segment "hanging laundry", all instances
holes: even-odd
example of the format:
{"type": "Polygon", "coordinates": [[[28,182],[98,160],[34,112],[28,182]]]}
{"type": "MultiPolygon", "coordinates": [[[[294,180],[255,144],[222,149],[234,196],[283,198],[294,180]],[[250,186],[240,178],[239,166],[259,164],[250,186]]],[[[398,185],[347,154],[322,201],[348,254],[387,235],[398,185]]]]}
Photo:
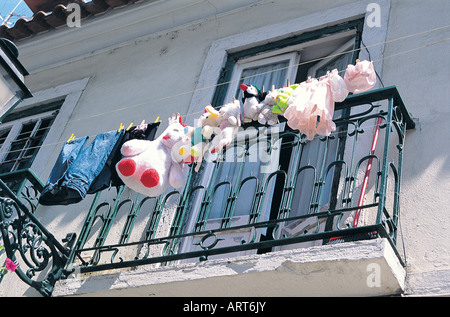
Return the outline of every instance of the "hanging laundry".
{"type": "Polygon", "coordinates": [[[241,125],[241,121],[240,117],[241,113],[241,108],[239,100],[235,99],[233,101],[222,106],[219,111],[220,130],[219,134],[214,136],[211,142],[210,149],[210,153],[215,153],[221,150],[225,147],[232,143],[241,125]]]}
{"type": "Polygon", "coordinates": [[[261,110],[258,116],[258,122],[263,125],[274,125],[278,123],[279,121],[278,116],[279,115],[275,113],[274,114],[273,109],[276,104],[277,91],[274,89],[266,93],[263,103],[262,101],[262,103],[261,110]]]}
{"type": "Polygon", "coordinates": [[[115,169],[115,164],[121,159],[120,148],[123,143],[131,139],[142,139],[153,140],[160,123],[145,124],[119,132],[115,130],[97,135],[93,141],[85,148],[89,136],[71,140],[63,145],[59,156],[54,166],[47,182],[39,198],[39,203],[43,205],[66,205],[76,203],[85,198],[86,194],[93,194],[97,192],[113,186],[117,187],[124,184],[118,175],[115,169]]]}
{"type": "Polygon", "coordinates": [[[348,65],[345,74],[344,78],[346,86],[349,91],[353,93],[360,93],[366,91],[370,89],[375,86],[376,80],[376,74],[374,70],[373,63],[372,61],[359,61],[358,59],[355,65],[348,65]]]}
{"type": "Polygon", "coordinates": [[[266,95],[267,94],[262,92],[256,85],[252,85],[240,84],[240,88],[243,92],[243,96],[242,100],[243,104],[242,108],[243,112],[243,119],[242,121],[246,123],[258,120],[258,116],[261,111],[262,106],[261,101],[263,101],[266,95]]]}
{"type": "Polygon", "coordinates": [[[209,148],[210,142],[213,136],[221,133],[220,125],[221,121],[220,113],[210,105],[205,107],[205,113],[197,120],[196,127],[185,126],[184,130],[186,135],[190,138],[191,142],[180,148],[179,152],[175,152],[176,160],[184,160],[185,163],[191,163],[196,162],[195,172],[198,172],[200,168],[204,155],[209,148]]]}
{"type": "Polygon", "coordinates": [[[39,199],[39,203],[43,205],[66,205],[79,202],[85,197],[95,179],[99,185],[109,182],[109,180],[103,179],[96,180],[114,149],[123,132],[119,132],[115,130],[97,135],[93,141],[85,148],[84,147],[88,137],[76,139],[64,144],[56,163],[53,168],[50,177],[43,190],[39,199]]]}
{"type": "Polygon", "coordinates": [[[286,102],[287,108],[283,114],[287,121],[288,126],[295,130],[297,130],[306,135],[308,140],[312,140],[316,134],[317,116],[319,112],[317,102],[321,103],[316,92],[318,88],[318,80],[315,78],[309,78],[307,81],[300,83],[298,87],[293,91],[286,102]]]}
{"type": "Polygon", "coordinates": [[[337,69],[333,69],[332,71],[328,73],[329,78],[330,82],[330,87],[333,99],[336,102],[341,102],[345,100],[349,93],[349,92],[345,83],[345,80],[340,76],[338,71],[337,69]]]}
{"type": "Polygon", "coordinates": [[[143,140],[153,141],[155,139],[156,133],[161,122],[148,123],[148,124],[144,121],[140,125],[132,127],[124,133],[122,137],[119,141],[113,155],[111,157],[107,162],[105,167],[106,173],[110,172],[111,186],[118,187],[124,185],[124,183],[117,173],[115,166],[123,157],[120,151],[123,144],[128,141],[136,139],[143,140]]]}
{"type": "Polygon", "coordinates": [[[185,181],[183,171],[184,161],[174,161],[172,153],[173,148],[175,147],[175,151],[179,151],[180,147],[191,142],[183,130],[187,125],[181,124],[181,117],[173,117],[169,119],[169,125],[165,131],[157,138],[153,141],[135,139],[125,142],[122,146],[120,151],[123,157],[116,165],[118,175],[127,186],[137,192],[150,197],[155,197],[160,195],[167,189],[169,185],[175,188],[183,186],[185,181]]]}
{"type": "Polygon", "coordinates": [[[288,126],[305,134],[308,140],[312,140],[315,135],[326,136],[337,129],[333,119],[335,103],[344,101],[350,92],[363,92],[373,87],[376,82],[376,77],[372,62],[364,61],[357,61],[356,65],[348,65],[344,79],[340,76],[338,70],[334,69],[318,79],[310,78],[306,81],[301,83],[287,96],[286,109],[283,114],[287,121],[288,126]]]}

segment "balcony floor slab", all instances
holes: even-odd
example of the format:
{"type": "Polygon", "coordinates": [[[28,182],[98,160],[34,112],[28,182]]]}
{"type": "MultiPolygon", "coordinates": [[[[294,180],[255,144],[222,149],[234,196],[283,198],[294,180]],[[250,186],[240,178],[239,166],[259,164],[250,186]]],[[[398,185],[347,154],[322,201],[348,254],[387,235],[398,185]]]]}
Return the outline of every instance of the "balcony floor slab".
{"type": "Polygon", "coordinates": [[[148,265],[137,267],[126,271],[104,272],[88,275],[74,275],[56,284],[53,296],[98,296],[119,297],[136,296],[192,297],[237,296],[241,297],[340,296],[386,296],[402,294],[404,289],[405,271],[387,239],[378,239],[359,241],[254,255],[169,266],[156,267],[148,265]]]}

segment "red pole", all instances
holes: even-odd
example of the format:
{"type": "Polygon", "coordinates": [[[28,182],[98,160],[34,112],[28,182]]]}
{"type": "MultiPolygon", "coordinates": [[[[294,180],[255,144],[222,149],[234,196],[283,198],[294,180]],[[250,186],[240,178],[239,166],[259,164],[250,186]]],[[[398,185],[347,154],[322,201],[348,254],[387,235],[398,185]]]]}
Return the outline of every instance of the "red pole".
{"type": "MultiPolygon", "coordinates": [[[[371,172],[373,157],[369,158],[362,187],[361,192],[361,194],[358,203],[358,207],[361,207],[363,205],[370,173],[371,172]]],[[[380,127],[381,122],[382,118],[381,117],[377,119],[377,124],[375,132],[370,153],[370,156],[374,154],[377,146],[380,127]]],[[[353,223],[353,227],[357,227],[361,210],[362,209],[358,209],[355,214],[354,222],[353,223]]]]}

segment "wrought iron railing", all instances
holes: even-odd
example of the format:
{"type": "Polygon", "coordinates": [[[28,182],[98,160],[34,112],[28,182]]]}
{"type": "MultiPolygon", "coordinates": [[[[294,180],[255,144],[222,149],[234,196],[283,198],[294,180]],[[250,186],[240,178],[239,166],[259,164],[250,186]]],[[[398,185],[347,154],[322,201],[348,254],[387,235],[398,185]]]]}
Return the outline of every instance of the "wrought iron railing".
{"type": "MultiPolygon", "coordinates": [[[[64,241],[68,243],[64,247],[41,223],[35,215],[35,211],[38,206],[38,195],[43,188],[43,184],[30,169],[26,169],[0,175],[0,229],[1,233],[0,244],[4,246],[5,255],[9,259],[19,264],[15,272],[21,280],[37,290],[44,296],[51,296],[56,280],[67,277],[65,269],[70,249],[73,243],[74,234],[68,234],[64,241]],[[42,273],[46,276],[39,279],[35,278],[42,273]]],[[[0,278],[0,284],[3,279],[4,274],[0,278]]]]}
{"type": "MultiPolygon", "coordinates": [[[[113,188],[94,194],[80,233],[67,235],[65,247],[35,218],[34,207],[27,207],[21,200],[31,203],[30,192],[24,184],[15,193],[6,186],[8,175],[4,175],[0,184],[4,197],[0,201],[0,218],[2,234],[8,257],[16,259],[18,253],[22,261],[17,272],[22,279],[45,295],[50,295],[56,281],[76,271],[81,273],[134,267],[140,265],[174,265],[185,262],[266,252],[377,237],[386,237],[396,253],[397,230],[399,219],[403,149],[406,131],[415,126],[395,86],[350,96],[336,107],[336,131],[327,137],[318,137],[310,143],[300,134],[287,128],[275,131],[247,127],[236,143],[218,156],[204,163],[198,174],[192,167],[187,170],[186,187],[153,198],[142,196],[125,187],[113,188]],[[41,283],[32,280],[34,273],[49,267],[51,271],[41,283]],[[251,161],[255,147],[269,159],[251,161]],[[27,251],[32,259],[27,261],[27,251]]],[[[43,185],[28,171],[25,177],[39,193],[43,185]]]]}

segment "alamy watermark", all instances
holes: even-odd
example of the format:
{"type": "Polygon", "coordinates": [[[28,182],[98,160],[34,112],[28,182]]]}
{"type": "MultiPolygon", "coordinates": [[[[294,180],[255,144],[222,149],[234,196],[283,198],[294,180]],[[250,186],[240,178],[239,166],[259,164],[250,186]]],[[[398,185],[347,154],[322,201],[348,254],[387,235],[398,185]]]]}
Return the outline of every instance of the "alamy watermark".
{"type": "Polygon", "coordinates": [[[75,27],[81,27],[81,8],[79,4],[75,3],[69,3],[66,8],[69,13],[66,19],[67,26],[72,28],[75,27]]]}
{"type": "Polygon", "coordinates": [[[371,288],[377,287],[381,287],[381,268],[379,264],[377,263],[371,263],[367,265],[366,271],[369,273],[366,279],[367,286],[371,288]]]}
{"type": "Polygon", "coordinates": [[[367,5],[366,12],[368,12],[369,13],[366,20],[367,26],[371,28],[376,27],[381,27],[381,8],[379,4],[375,3],[370,3],[367,5]]]}

